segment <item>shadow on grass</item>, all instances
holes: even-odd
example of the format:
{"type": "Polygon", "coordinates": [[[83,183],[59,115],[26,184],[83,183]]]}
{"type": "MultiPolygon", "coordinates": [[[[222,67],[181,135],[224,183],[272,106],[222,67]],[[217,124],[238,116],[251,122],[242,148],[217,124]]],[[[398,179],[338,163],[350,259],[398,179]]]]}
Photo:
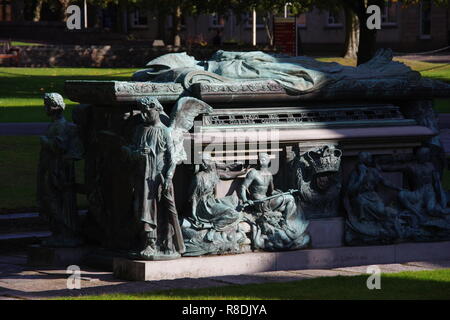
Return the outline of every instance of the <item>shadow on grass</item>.
{"type": "MultiPolygon", "coordinates": [[[[22,74],[25,71],[17,72],[0,70],[0,122],[45,122],[49,120],[45,115],[42,108],[36,108],[43,105],[42,99],[44,92],[57,92],[65,96],[64,89],[64,82],[67,80],[99,80],[103,81],[118,80],[128,80],[131,75],[130,71],[123,72],[109,73],[105,70],[105,74],[95,74],[95,72],[102,72],[102,69],[92,69],[93,75],[88,75],[83,74],[92,70],[81,69],[79,74],[63,74],[66,73],[76,73],[77,69],[49,69],[49,75],[22,74]],[[51,73],[62,73],[59,75],[54,75],[51,73]]],[[[65,113],[68,120],[71,120],[71,112],[72,108],[76,103],[66,99],[67,109],[65,113]]],[[[43,72],[38,70],[30,69],[30,72],[43,72]]]]}
{"type": "MultiPolygon", "coordinates": [[[[417,300],[435,300],[450,299],[450,269],[428,271],[406,272],[391,274],[383,274],[381,278],[381,289],[369,290],[366,286],[368,275],[348,276],[324,277],[297,281],[225,286],[219,283],[213,287],[203,288],[199,286],[211,286],[211,281],[206,285],[208,279],[194,279],[190,278],[175,280],[165,280],[146,282],[129,282],[85,288],[78,290],[46,290],[34,292],[32,296],[44,298],[96,300],[218,300],[226,299],[231,300],[366,300],[398,300],[402,299],[417,300]],[[190,289],[159,290],[158,287],[180,287],[180,285],[190,289]]],[[[102,281],[116,282],[117,280],[109,276],[102,281]]],[[[16,291],[17,295],[31,295],[27,292],[16,291]]],[[[29,278],[30,282],[36,280],[29,278]]]]}
{"type": "MultiPolygon", "coordinates": [[[[17,212],[20,207],[28,211],[36,207],[36,175],[40,149],[39,138],[36,136],[0,136],[0,212],[17,212]]],[[[75,163],[77,178],[77,182],[83,182],[84,161],[78,161],[75,163]]],[[[86,207],[87,201],[85,195],[78,195],[78,204],[80,208],[86,207]]]]}
{"type": "MultiPolygon", "coordinates": [[[[45,114],[42,101],[41,105],[31,106],[22,106],[0,107],[0,122],[49,122],[49,117],[45,114]]],[[[72,121],[72,111],[75,105],[66,105],[64,113],[65,118],[69,121],[72,121]]]]}
{"type": "Polygon", "coordinates": [[[421,276],[413,276],[406,273],[396,274],[387,274],[382,276],[380,290],[369,290],[366,285],[368,275],[327,277],[297,281],[293,282],[227,286],[194,290],[190,289],[163,291],[144,294],[119,295],[102,298],[134,299],[156,299],[160,298],[167,299],[221,299],[225,298],[238,299],[279,299],[283,300],[298,299],[312,299],[317,300],[326,299],[364,299],[450,299],[450,271],[428,271],[420,272],[421,276]]]}

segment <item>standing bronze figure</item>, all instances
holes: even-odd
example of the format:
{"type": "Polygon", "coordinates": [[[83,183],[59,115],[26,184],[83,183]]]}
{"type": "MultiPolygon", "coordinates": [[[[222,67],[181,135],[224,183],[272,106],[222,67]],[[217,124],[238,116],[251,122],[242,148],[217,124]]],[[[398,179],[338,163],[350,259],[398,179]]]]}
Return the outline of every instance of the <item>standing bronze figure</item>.
{"type": "Polygon", "coordinates": [[[183,133],[192,128],[193,120],[200,112],[209,112],[210,106],[194,98],[181,98],[174,107],[171,116],[171,124],[167,127],[160,121],[160,115],[163,111],[163,107],[156,98],[143,98],[138,101],[143,122],[137,126],[131,145],[123,147],[124,152],[133,165],[134,171],[133,181],[134,193],[134,212],[143,226],[144,242],[143,249],[137,253],[133,253],[133,257],[148,260],[164,260],[178,258],[185,252],[185,248],[175,203],[174,192],[172,181],[177,163],[184,159],[185,155],[182,146],[183,133]]]}
{"type": "Polygon", "coordinates": [[[305,220],[302,213],[298,211],[295,198],[292,194],[299,190],[290,190],[287,192],[283,192],[274,188],[273,176],[269,169],[270,157],[267,153],[260,153],[258,156],[258,163],[257,168],[249,169],[239,191],[239,195],[243,203],[244,208],[255,217],[252,227],[252,242],[255,249],[261,249],[270,251],[281,250],[293,250],[302,248],[308,245],[310,238],[306,231],[307,227],[309,223],[305,220]]]}
{"type": "Polygon", "coordinates": [[[78,236],[79,228],[79,220],[76,203],[75,167],[74,162],[82,158],[83,151],[82,146],[77,134],[77,127],[66,120],[63,115],[65,105],[62,96],[57,93],[47,93],[44,97],[44,105],[46,113],[52,120],[44,136],[40,136],[41,148],[37,177],[37,201],[40,215],[49,221],[52,236],[43,241],[42,245],[54,247],[72,247],[80,245],[81,241],[78,236]]]}

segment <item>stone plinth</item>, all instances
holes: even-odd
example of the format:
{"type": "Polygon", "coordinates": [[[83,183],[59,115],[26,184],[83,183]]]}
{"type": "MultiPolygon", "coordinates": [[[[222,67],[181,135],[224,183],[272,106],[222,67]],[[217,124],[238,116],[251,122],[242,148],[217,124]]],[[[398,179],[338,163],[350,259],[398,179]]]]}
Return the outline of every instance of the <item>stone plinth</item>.
{"type": "Polygon", "coordinates": [[[330,248],[339,247],[343,246],[344,234],[344,218],[340,217],[334,217],[332,218],[313,219],[309,221],[309,225],[307,231],[311,238],[311,248],[330,248]]]}
{"type": "Polygon", "coordinates": [[[31,266],[51,266],[66,267],[73,264],[78,265],[82,264],[84,259],[92,250],[92,248],[85,247],[71,248],[57,248],[43,247],[39,245],[32,245],[34,246],[29,246],[28,251],[27,264],[31,266]]]}
{"type": "Polygon", "coordinates": [[[145,281],[182,278],[195,278],[230,275],[246,274],[260,272],[305,269],[332,268],[363,265],[397,263],[402,263],[410,261],[429,260],[444,260],[450,258],[450,241],[443,242],[417,243],[407,243],[383,246],[345,247],[321,249],[312,249],[284,252],[259,252],[234,255],[196,257],[185,257],[177,260],[165,261],[136,261],[120,258],[114,259],[114,275],[119,278],[129,280],[145,281]]]}

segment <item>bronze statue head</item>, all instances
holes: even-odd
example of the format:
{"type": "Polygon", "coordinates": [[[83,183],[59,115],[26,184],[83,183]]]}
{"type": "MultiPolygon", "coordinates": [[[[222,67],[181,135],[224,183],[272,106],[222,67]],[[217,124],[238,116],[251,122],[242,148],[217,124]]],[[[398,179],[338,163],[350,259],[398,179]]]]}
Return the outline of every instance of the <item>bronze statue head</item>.
{"type": "Polygon", "coordinates": [[[370,167],[374,165],[373,161],[372,154],[368,152],[361,152],[358,154],[358,158],[359,162],[367,166],[371,166],[370,167]]]}
{"type": "Polygon", "coordinates": [[[160,114],[163,110],[162,106],[156,98],[150,97],[144,97],[146,98],[142,98],[137,101],[138,106],[141,112],[142,117],[145,123],[150,124],[154,124],[158,122],[159,120],[160,114]]]}
{"type": "Polygon", "coordinates": [[[259,153],[258,156],[258,166],[261,168],[268,168],[268,167],[270,163],[270,157],[268,153],[259,153]]]}
{"type": "Polygon", "coordinates": [[[214,162],[213,161],[210,153],[209,152],[205,152],[203,153],[202,154],[202,162],[201,167],[203,171],[206,171],[211,170],[214,162]]]}
{"type": "Polygon", "coordinates": [[[44,100],[44,107],[47,114],[49,116],[61,115],[63,112],[65,108],[65,104],[62,96],[58,93],[45,93],[43,98],[44,100]]]}

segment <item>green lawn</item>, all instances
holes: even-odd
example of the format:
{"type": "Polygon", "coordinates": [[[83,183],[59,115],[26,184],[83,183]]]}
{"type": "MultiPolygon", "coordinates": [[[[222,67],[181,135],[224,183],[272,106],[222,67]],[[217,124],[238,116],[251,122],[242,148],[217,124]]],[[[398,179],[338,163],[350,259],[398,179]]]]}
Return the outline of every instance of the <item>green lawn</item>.
{"type": "MultiPolygon", "coordinates": [[[[40,148],[38,136],[0,136],[0,213],[15,212],[36,212],[36,172],[40,148]]],[[[82,162],[78,162],[76,165],[78,182],[82,182],[82,162]]],[[[87,202],[85,196],[79,196],[79,203],[80,207],[86,207],[87,202]]]]}
{"type": "MultiPolygon", "coordinates": [[[[136,69],[102,68],[11,68],[5,67],[0,69],[0,122],[44,122],[49,121],[43,111],[42,104],[43,106],[42,97],[44,92],[58,92],[64,94],[63,86],[65,80],[127,80],[136,69]]],[[[71,120],[71,112],[72,108],[76,103],[66,99],[67,108],[65,113],[67,118],[71,120]]]]}
{"type": "Polygon", "coordinates": [[[44,44],[37,43],[27,42],[15,41],[11,41],[11,45],[14,46],[41,46],[44,44]]]}
{"type": "Polygon", "coordinates": [[[381,281],[381,289],[368,290],[366,286],[368,275],[325,277],[290,282],[227,286],[201,289],[189,289],[167,290],[148,293],[132,294],[113,294],[65,298],[61,299],[110,300],[185,300],[189,299],[196,300],[219,300],[224,299],[231,300],[307,300],[311,299],[318,300],[340,299],[344,300],[351,299],[365,300],[390,299],[450,299],[450,269],[382,274],[381,281]]]}

